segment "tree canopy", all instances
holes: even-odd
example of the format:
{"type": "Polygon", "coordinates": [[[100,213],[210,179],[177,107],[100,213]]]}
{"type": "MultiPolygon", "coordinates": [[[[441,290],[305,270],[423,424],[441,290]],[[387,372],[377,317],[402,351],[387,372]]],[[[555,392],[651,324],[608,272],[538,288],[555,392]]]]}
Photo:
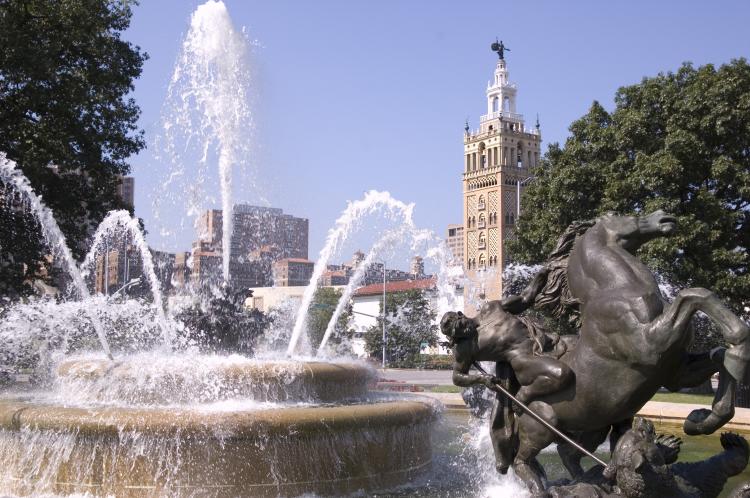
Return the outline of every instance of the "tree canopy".
{"type": "MultiPolygon", "coordinates": [[[[426,297],[421,290],[411,290],[404,292],[386,294],[386,363],[391,366],[398,366],[404,364],[414,364],[423,346],[437,346],[438,328],[436,324],[436,313],[432,310],[426,297]]],[[[376,324],[365,332],[365,348],[370,357],[382,360],[383,344],[382,330],[383,324],[383,318],[379,317],[376,324]]]]}
{"type": "MultiPolygon", "coordinates": [[[[330,287],[319,287],[314,294],[313,300],[308,313],[307,323],[308,337],[313,348],[317,348],[320,344],[338,303],[342,296],[342,290],[330,287]]],[[[352,307],[350,302],[339,317],[329,341],[331,345],[341,344],[342,340],[351,338],[352,332],[348,326],[352,318],[352,307]]]]}
{"type": "Polygon", "coordinates": [[[620,88],[615,95],[615,109],[609,113],[596,101],[585,115],[570,126],[571,135],[562,147],[553,143],[534,172],[535,179],[527,188],[522,200],[525,207],[517,226],[517,240],[510,244],[512,260],[525,263],[543,263],[561,232],[573,221],[590,219],[611,210],[624,214],[646,213],[660,208],[679,217],[678,231],[671,237],[658,239],[644,246],[639,254],[650,267],[678,285],[701,286],[714,290],[738,309],[747,303],[750,287],[747,249],[750,242],[750,74],[750,66],[744,58],[716,68],[712,64],[696,68],[686,63],[676,71],[642,79],[642,83],[620,88]]]}
{"type": "MultiPolygon", "coordinates": [[[[139,48],[120,38],[129,25],[134,2],[123,0],[9,0],[0,4],[0,150],[15,161],[53,212],[75,256],[83,256],[90,235],[109,210],[127,207],[116,194],[119,176],[129,173],[127,158],[145,147],[143,133],[137,125],[140,109],[129,95],[147,57],[139,48]]],[[[41,244],[37,223],[23,208],[23,204],[0,184],[0,197],[13,206],[0,209],[0,281],[17,291],[24,279],[36,274],[50,261],[43,256],[50,252],[41,244]]]]}

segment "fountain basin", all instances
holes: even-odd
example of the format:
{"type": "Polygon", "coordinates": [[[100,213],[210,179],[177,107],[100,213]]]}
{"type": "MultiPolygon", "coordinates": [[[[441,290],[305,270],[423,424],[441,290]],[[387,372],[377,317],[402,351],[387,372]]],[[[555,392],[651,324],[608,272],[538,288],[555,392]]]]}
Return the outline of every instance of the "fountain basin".
{"type": "Polygon", "coordinates": [[[231,357],[211,356],[164,356],[142,355],[113,361],[99,358],[74,359],[63,361],[57,368],[57,390],[62,396],[79,403],[122,404],[144,406],[208,403],[226,399],[247,398],[261,402],[297,402],[312,401],[325,403],[366,397],[369,384],[376,378],[374,370],[359,363],[338,363],[254,360],[240,356],[231,357]]]}
{"type": "Polygon", "coordinates": [[[3,492],[24,495],[47,493],[84,493],[132,497],[155,496],[297,496],[306,492],[329,496],[391,488],[413,480],[429,468],[431,460],[430,428],[434,418],[432,406],[418,401],[388,401],[336,406],[291,406],[283,408],[235,411],[207,411],[196,408],[81,408],[39,404],[30,401],[0,400],[0,458],[4,465],[0,473],[3,492]]]}

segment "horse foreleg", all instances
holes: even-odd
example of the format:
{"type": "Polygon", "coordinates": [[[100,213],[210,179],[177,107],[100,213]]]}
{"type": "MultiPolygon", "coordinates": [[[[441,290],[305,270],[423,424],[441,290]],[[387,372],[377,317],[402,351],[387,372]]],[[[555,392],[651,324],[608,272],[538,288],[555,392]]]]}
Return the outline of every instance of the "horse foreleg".
{"type": "Polygon", "coordinates": [[[723,355],[718,353],[725,348],[721,348],[708,352],[704,352],[695,354],[686,352],[684,360],[679,369],[672,378],[664,383],[663,386],[670,391],[675,392],[685,388],[695,387],[700,385],[710,379],[712,375],[718,372],[723,361],[723,355]]]}
{"type": "Polygon", "coordinates": [[[724,356],[723,364],[727,371],[737,382],[744,378],[750,358],[750,327],[721,302],[719,298],[711,291],[701,288],[690,288],[680,291],[673,302],[665,309],[664,313],[651,324],[651,330],[660,332],[671,329],[672,337],[683,334],[687,330],[693,315],[698,311],[705,313],[717,326],[730,347],[724,356]]]}
{"type": "Polygon", "coordinates": [[[702,409],[691,412],[683,427],[688,434],[708,434],[712,433],[731,419],[734,413],[734,394],[737,381],[744,379],[750,357],[750,327],[721,302],[713,292],[700,288],[692,288],[681,291],[660,317],[651,324],[651,330],[665,337],[665,331],[673,337],[682,335],[689,327],[692,316],[698,311],[705,313],[718,327],[730,348],[725,351],[720,349],[713,352],[712,357],[721,363],[719,388],[715,395],[711,410],[702,409]]]}
{"type": "MultiPolygon", "coordinates": [[[[711,434],[734,417],[734,405],[737,381],[731,376],[722,365],[719,371],[719,384],[713,400],[711,410],[705,409],[698,409],[691,412],[685,421],[683,428],[686,434],[692,435],[705,434],[711,434]]],[[[718,350],[717,355],[721,357],[726,354],[723,350],[718,350]]]]}
{"type": "MultiPolygon", "coordinates": [[[[584,472],[581,462],[584,454],[567,442],[562,441],[557,444],[557,451],[563,464],[573,479],[579,478],[584,472]]],[[[587,450],[593,453],[606,439],[611,428],[608,427],[600,431],[584,432],[579,432],[570,436],[579,444],[587,450]]]]}

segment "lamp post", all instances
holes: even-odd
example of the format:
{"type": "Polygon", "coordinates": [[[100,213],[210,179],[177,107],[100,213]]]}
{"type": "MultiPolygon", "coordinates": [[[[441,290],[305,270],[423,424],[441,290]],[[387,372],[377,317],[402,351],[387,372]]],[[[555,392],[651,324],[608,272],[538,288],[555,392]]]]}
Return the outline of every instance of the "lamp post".
{"type": "Polygon", "coordinates": [[[382,318],[382,340],[383,344],[382,357],[382,369],[386,369],[386,302],[386,264],[384,260],[382,261],[383,269],[383,283],[382,318]]]}
{"type": "Polygon", "coordinates": [[[109,295],[108,289],[109,271],[109,247],[107,239],[105,238],[105,244],[104,267],[104,294],[109,295]]]}
{"type": "Polygon", "coordinates": [[[128,288],[140,283],[140,277],[131,280],[125,284],[112,294],[112,298],[116,297],[120,292],[122,292],[128,288]]]}

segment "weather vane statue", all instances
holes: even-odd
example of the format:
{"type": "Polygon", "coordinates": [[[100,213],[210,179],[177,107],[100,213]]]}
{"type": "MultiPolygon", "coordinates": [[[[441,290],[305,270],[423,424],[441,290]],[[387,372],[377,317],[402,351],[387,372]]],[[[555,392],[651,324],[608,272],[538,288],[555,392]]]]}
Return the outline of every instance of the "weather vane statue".
{"type": "Polygon", "coordinates": [[[510,49],[505,46],[502,41],[497,42],[497,38],[496,40],[491,46],[491,50],[497,52],[500,60],[504,60],[504,51],[506,50],[510,51],[510,49]]]}

